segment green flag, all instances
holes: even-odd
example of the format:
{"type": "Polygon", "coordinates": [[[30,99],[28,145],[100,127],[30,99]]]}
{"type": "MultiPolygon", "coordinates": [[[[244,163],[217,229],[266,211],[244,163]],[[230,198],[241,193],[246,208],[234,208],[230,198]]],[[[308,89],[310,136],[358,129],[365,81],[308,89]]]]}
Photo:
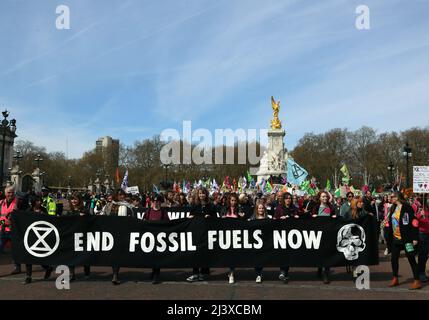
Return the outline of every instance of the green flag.
{"type": "Polygon", "coordinates": [[[303,190],[306,191],[308,190],[310,185],[310,181],[307,180],[303,182],[300,187],[302,191],[303,190]]]}
{"type": "Polygon", "coordinates": [[[346,165],[344,164],[340,170],[343,173],[344,177],[342,179],[343,182],[348,185],[350,181],[350,176],[349,171],[346,165]]]}
{"type": "Polygon", "coordinates": [[[271,193],[272,191],[272,187],[269,181],[267,181],[265,188],[265,192],[267,193],[271,193]]]}
{"type": "Polygon", "coordinates": [[[329,179],[327,179],[326,187],[325,190],[329,192],[330,192],[331,188],[331,184],[329,179]]]}
{"type": "Polygon", "coordinates": [[[238,192],[241,193],[243,192],[243,187],[242,189],[243,183],[243,179],[241,176],[238,181],[238,192]]]}
{"type": "Polygon", "coordinates": [[[334,195],[336,197],[341,197],[341,192],[340,188],[339,188],[335,190],[334,195]]]}
{"type": "Polygon", "coordinates": [[[252,182],[253,180],[252,175],[251,177],[249,170],[248,172],[247,170],[247,180],[250,185],[251,180],[252,182]]]}
{"type": "Polygon", "coordinates": [[[308,194],[312,196],[315,196],[317,194],[316,190],[315,190],[311,188],[308,189],[308,194]]]}
{"type": "Polygon", "coordinates": [[[210,189],[211,185],[211,180],[209,177],[205,182],[204,184],[207,189],[210,189]]]}

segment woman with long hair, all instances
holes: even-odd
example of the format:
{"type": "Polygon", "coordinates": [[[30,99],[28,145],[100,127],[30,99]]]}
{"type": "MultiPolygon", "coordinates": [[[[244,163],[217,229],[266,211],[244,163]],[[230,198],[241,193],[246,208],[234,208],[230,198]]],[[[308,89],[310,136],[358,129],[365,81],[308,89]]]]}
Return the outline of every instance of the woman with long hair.
{"type": "MultiPolygon", "coordinates": [[[[227,207],[222,213],[222,218],[229,218],[236,219],[244,217],[244,212],[240,212],[239,210],[238,201],[239,203],[239,198],[237,194],[233,193],[231,193],[228,198],[227,203],[227,207]]],[[[235,267],[230,267],[229,270],[228,278],[229,280],[229,284],[234,284],[235,282],[235,267]]]]}
{"type": "MultiPolygon", "coordinates": [[[[292,196],[288,191],[281,196],[282,201],[276,208],[275,213],[273,219],[286,219],[291,217],[295,218],[299,218],[297,207],[294,205],[292,196]]],[[[280,269],[279,280],[280,280],[286,283],[290,280],[289,273],[289,266],[282,266],[280,269]]]]}
{"type": "MultiPolygon", "coordinates": [[[[330,200],[332,197],[328,191],[322,191],[317,195],[316,199],[316,203],[312,210],[312,218],[325,217],[329,217],[336,218],[335,211],[333,207],[330,202],[330,200]]],[[[330,282],[329,278],[330,268],[328,267],[322,266],[318,268],[318,277],[322,276],[324,284],[329,284],[330,282]],[[323,268],[323,273],[321,272],[323,268]]]]}
{"type": "Polygon", "coordinates": [[[294,204],[292,195],[291,195],[288,191],[281,196],[282,201],[276,208],[274,215],[274,219],[285,219],[290,217],[299,218],[297,208],[294,204]]]}
{"type": "MultiPolygon", "coordinates": [[[[263,200],[257,200],[254,210],[254,214],[252,216],[249,220],[249,221],[260,220],[269,219],[265,205],[263,200]]],[[[256,277],[256,283],[261,283],[262,281],[262,275],[263,267],[255,267],[256,277]]]]}
{"type": "Polygon", "coordinates": [[[351,215],[352,220],[355,220],[369,214],[370,215],[374,215],[371,213],[369,213],[365,211],[364,207],[364,203],[362,197],[358,197],[354,199],[353,199],[351,203],[351,207],[352,217],[351,215]]]}
{"type": "Polygon", "coordinates": [[[421,285],[419,277],[419,271],[415,256],[418,251],[417,247],[419,238],[419,225],[418,221],[415,217],[413,208],[406,201],[401,192],[394,192],[391,194],[392,206],[389,215],[389,222],[388,233],[392,240],[391,245],[391,261],[393,278],[389,287],[395,287],[399,285],[398,277],[400,252],[404,250],[413,273],[414,281],[410,288],[411,290],[420,289],[421,285]]]}
{"type": "Polygon", "coordinates": [[[184,193],[180,193],[178,198],[178,202],[180,207],[188,207],[189,205],[188,200],[187,202],[186,195],[184,193]]]}
{"type": "MultiPolygon", "coordinates": [[[[200,187],[196,190],[192,201],[191,214],[188,218],[195,218],[193,217],[202,218],[216,218],[217,216],[216,209],[214,205],[210,200],[209,193],[207,189],[203,187],[200,187]]],[[[209,267],[193,267],[193,274],[186,279],[188,282],[203,281],[207,278],[210,272],[209,267]]]]}
{"type": "MultiPolygon", "coordinates": [[[[84,216],[89,215],[88,209],[85,209],[82,197],[80,193],[76,192],[74,192],[71,196],[69,200],[69,211],[65,212],[65,216],[84,216]]],[[[69,266],[71,276],[70,278],[70,282],[74,282],[76,278],[75,273],[75,266],[69,266]]],[[[85,264],[84,269],[85,279],[89,281],[90,275],[90,266],[85,264]]]]}
{"type": "MultiPolygon", "coordinates": [[[[362,197],[356,197],[351,200],[350,205],[350,213],[351,211],[350,218],[352,220],[356,220],[369,214],[373,216],[373,214],[371,213],[366,212],[365,208],[364,207],[364,202],[362,197]]],[[[351,274],[355,271],[355,267],[351,265],[346,265],[346,267],[347,273],[351,274]]]]}

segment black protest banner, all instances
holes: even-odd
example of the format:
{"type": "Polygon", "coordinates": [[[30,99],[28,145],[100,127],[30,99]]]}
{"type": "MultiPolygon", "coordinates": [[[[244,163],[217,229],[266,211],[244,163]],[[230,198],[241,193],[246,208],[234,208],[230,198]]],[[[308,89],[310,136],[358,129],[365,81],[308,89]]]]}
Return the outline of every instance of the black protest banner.
{"type": "MultiPolygon", "coordinates": [[[[191,207],[187,206],[189,207],[162,207],[161,210],[165,212],[170,220],[174,220],[186,218],[190,216],[191,214],[191,207]]],[[[138,219],[143,220],[145,215],[148,210],[151,210],[148,208],[140,207],[132,210],[134,211],[134,216],[138,219]]]]}
{"type": "Polygon", "coordinates": [[[270,267],[281,266],[304,267],[357,265],[371,265],[378,264],[378,242],[376,238],[376,224],[373,217],[368,216],[353,222],[337,218],[324,217],[301,219],[243,221],[238,219],[206,219],[202,218],[180,219],[169,221],[144,221],[130,217],[90,216],[76,216],[54,217],[32,213],[18,212],[13,214],[12,239],[14,260],[19,263],[47,265],[76,265],[179,268],[199,266],[204,267],[252,267],[259,266],[270,267]]]}

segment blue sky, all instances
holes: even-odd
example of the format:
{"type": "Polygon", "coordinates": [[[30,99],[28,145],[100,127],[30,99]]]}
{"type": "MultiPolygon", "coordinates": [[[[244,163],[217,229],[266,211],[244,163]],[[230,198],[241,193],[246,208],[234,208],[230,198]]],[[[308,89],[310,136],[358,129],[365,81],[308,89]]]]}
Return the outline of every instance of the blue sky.
{"type": "Polygon", "coordinates": [[[290,0],[192,0],[170,1],[120,0],[62,1],[0,0],[0,107],[9,109],[17,121],[19,138],[47,147],[48,151],[66,151],[66,141],[69,141],[69,157],[80,157],[83,152],[93,148],[98,137],[108,135],[118,138],[126,144],[155,135],[168,128],[182,129],[182,120],[192,120],[192,129],[207,128],[213,132],[217,128],[267,129],[272,115],[270,95],[281,101],[280,117],[287,132],[286,145],[291,150],[306,131],[321,132],[337,127],[356,129],[366,124],[382,132],[429,125],[429,1],[359,0],[294,1],[290,0]],[[357,30],[355,26],[356,8],[361,3],[370,8],[371,30],[357,30]],[[56,7],[63,4],[70,7],[71,30],[56,30],[56,7]]]}

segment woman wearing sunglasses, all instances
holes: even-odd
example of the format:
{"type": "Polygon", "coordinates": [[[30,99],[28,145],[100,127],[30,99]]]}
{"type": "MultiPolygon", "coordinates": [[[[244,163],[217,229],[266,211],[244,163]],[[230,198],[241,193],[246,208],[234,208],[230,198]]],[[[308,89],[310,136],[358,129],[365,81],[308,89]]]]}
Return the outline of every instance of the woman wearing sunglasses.
{"type": "Polygon", "coordinates": [[[392,204],[389,216],[389,222],[388,231],[391,242],[391,261],[393,277],[390,287],[395,287],[399,285],[398,277],[400,252],[404,250],[413,273],[414,281],[409,290],[421,289],[421,285],[419,277],[419,272],[418,265],[416,261],[417,248],[419,236],[419,225],[418,221],[415,217],[413,208],[405,200],[402,194],[398,192],[394,192],[391,194],[392,204]]]}

